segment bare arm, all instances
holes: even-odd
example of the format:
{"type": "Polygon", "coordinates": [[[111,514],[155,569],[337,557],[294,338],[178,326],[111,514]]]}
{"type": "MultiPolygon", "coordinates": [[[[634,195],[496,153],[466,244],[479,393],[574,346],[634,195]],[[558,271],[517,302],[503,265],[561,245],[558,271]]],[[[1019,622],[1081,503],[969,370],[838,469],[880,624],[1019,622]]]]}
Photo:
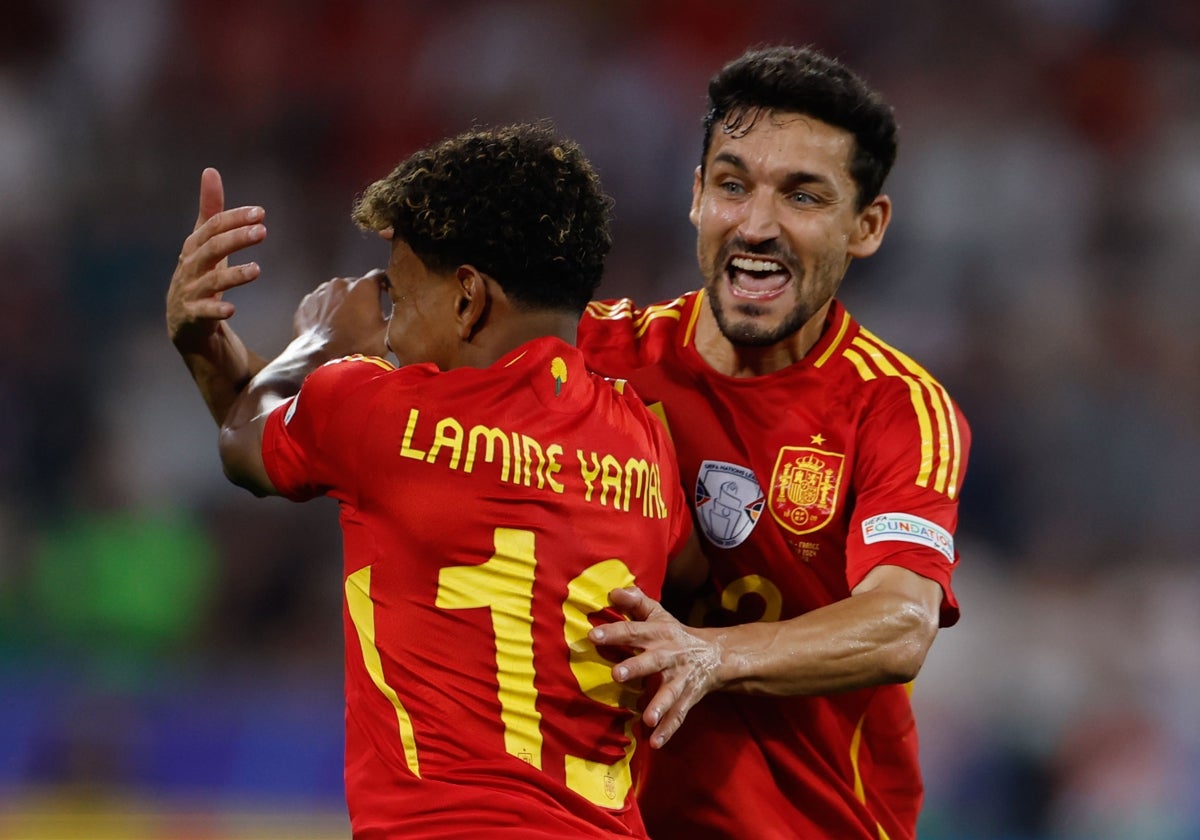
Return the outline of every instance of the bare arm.
{"type": "Polygon", "coordinates": [[[662,682],[644,712],[644,721],[654,729],[650,744],[660,748],[676,731],[692,706],[708,693],[718,690],[777,695],[828,694],[881,684],[907,682],[916,676],[936,635],[942,594],[940,584],[898,566],[881,566],[871,571],[846,599],[786,621],[750,623],[726,628],[694,628],[685,626],[666,612],[663,607],[637,590],[613,590],[612,602],[634,620],[598,626],[589,633],[593,642],[631,647],[642,652],[614,666],[614,678],[621,683],[661,672],[662,682]]]}
{"type": "Polygon", "coordinates": [[[233,304],[222,299],[224,291],[254,281],[260,274],[259,266],[252,262],[230,267],[227,259],[237,251],[262,241],[266,234],[263,207],[249,206],[225,211],[222,180],[217,170],[210,168],[202,172],[198,217],[192,233],[184,242],[166,297],[166,319],[168,335],[183,359],[214,419],[219,424],[223,421],[235,396],[264,365],[265,361],[246,347],[227,321],[235,312],[233,304]]]}
{"type": "Polygon", "coordinates": [[[297,393],[307,375],[324,363],[354,353],[384,356],[387,352],[385,337],[386,325],[380,303],[382,272],[374,271],[357,279],[335,278],[321,285],[302,300],[294,319],[296,337],[280,355],[264,366],[232,400],[220,432],[220,454],[227,478],[259,496],[277,494],[267,474],[262,456],[262,436],[268,415],[282,402],[297,393]]]}

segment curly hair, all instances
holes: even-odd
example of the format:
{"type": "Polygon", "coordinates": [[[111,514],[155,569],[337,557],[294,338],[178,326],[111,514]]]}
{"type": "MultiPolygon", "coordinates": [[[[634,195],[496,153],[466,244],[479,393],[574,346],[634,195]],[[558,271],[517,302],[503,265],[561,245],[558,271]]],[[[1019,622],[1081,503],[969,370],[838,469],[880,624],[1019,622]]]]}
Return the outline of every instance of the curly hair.
{"type": "Polygon", "coordinates": [[[750,131],[765,111],[803,113],[854,134],[855,149],[849,170],[858,188],[857,209],[861,210],[879,194],[895,160],[897,149],[897,128],[892,108],[856,74],[834,59],[810,47],[776,46],[751,50],[725,65],[709,82],[709,109],[705,117],[701,165],[703,171],[716,125],[725,133],[739,135],[750,131]]]}
{"type": "Polygon", "coordinates": [[[354,204],[353,219],[363,230],[381,230],[391,226],[430,270],[448,271],[467,263],[493,278],[519,307],[582,311],[599,285],[611,243],[609,224],[612,201],[602,190],[598,176],[575,143],[557,137],[550,123],[544,122],[465,132],[424,149],[404,160],[391,174],[369,186],[354,204]]]}

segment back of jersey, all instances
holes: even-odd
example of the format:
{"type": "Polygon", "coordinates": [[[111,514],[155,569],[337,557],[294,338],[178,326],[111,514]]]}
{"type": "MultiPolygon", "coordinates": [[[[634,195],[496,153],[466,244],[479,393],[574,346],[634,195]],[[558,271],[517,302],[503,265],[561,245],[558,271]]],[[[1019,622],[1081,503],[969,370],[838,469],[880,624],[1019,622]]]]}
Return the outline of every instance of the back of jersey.
{"type": "Polygon", "coordinates": [[[345,543],[347,734],[347,794],[356,836],[450,837],[460,835],[574,837],[640,836],[644,832],[633,796],[641,734],[636,693],[611,681],[612,661],[585,639],[614,588],[635,583],[657,597],[668,557],[685,534],[689,520],[664,432],[640,403],[587,373],[578,352],[561,342],[541,338],[487,369],[366,371],[323,369],[306,384],[289,422],[274,424],[280,436],[299,441],[270,467],[297,498],[321,490],[339,498],[345,543]]]}

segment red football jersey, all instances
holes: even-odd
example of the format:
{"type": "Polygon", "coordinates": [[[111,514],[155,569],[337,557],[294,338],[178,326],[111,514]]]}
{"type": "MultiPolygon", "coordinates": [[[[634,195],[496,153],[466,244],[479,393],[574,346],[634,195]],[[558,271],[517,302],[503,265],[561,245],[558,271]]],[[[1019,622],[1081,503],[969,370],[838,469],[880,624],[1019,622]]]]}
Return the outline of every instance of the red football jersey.
{"type": "Polygon", "coordinates": [[[633,794],[644,756],[636,693],[611,681],[611,663],[585,638],[613,588],[636,583],[651,594],[660,592],[666,561],[690,531],[690,518],[665,430],[632,391],[588,372],[577,349],[546,337],[527,343],[486,369],[462,368],[440,373],[432,364],[395,368],[380,358],[351,357],[314,370],[296,397],[272,412],[264,432],[263,459],[277,491],[297,501],[325,493],[338,499],[344,542],[347,730],[346,789],[355,837],[643,837],[644,828],[633,794]]]}
{"type": "MultiPolygon", "coordinates": [[[[714,602],[692,614],[693,623],[726,624],[789,619],[842,599],[878,564],[899,565],[939,582],[944,590],[941,625],[954,624],[960,612],[950,584],[957,557],[952,541],[969,443],[969,428],[946,391],[921,367],[862,328],[835,301],[823,336],[803,361],[771,375],[740,379],[718,374],[697,354],[692,337],[705,294],[695,291],[673,301],[638,310],[627,300],[591,303],[581,325],[578,342],[594,371],[625,378],[666,421],[710,564],[715,591],[714,602]]],[[[641,803],[652,837],[859,838],[912,838],[922,795],[916,735],[907,686],[888,685],[829,696],[768,697],[716,692],[697,705],[667,747],[653,755],[641,803]]]]}

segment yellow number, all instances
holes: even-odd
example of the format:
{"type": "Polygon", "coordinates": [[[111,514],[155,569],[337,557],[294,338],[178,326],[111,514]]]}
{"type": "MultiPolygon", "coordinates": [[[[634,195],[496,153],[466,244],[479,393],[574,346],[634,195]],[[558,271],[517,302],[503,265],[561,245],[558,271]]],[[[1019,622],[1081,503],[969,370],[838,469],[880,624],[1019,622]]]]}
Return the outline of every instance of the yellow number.
{"type": "MultiPolygon", "coordinates": [[[[614,707],[635,708],[637,693],[613,681],[611,674],[612,664],[601,656],[594,645],[586,637],[592,625],[587,615],[608,604],[608,591],[634,584],[634,577],[625,564],[615,558],[591,566],[569,583],[567,602],[563,604],[564,635],[570,654],[570,665],[578,683],[586,695],[600,703],[614,707]]],[[[628,741],[623,757],[613,766],[575,756],[566,756],[566,777],[568,787],[595,804],[607,807],[617,807],[624,802],[632,784],[630,764],[637,742],[633,735],[635,718],[631,716],[625,725],[625,734],[628,741]]]]}
{"type": "Polygon", "coordinates": [[[723,591],[721,597],[722,608],[735,613],[741,598],[749,594],[758,594],[764,600],[764,611],[760,621],[778,621],[782,612],[782,595],[776,586],[767,578],[757,575],[751,575],[734,580],[723,591]]]}
{"type": "Polygon", "coordinates": [[[537,693],[534,684],[532,617],[533,582],[536,563],[534,533],[527,531],[497,528],[494,533],[495,554],[481,565],[443,568],[440,573],[436,606],[445,609],[489,608],[497,650],[497,677],[506,751],[541,769],[542,738],[540,724],[541,717],[536,708],[537,693]]]}
{"type": "MultiPolygon", "coordinates": [[[[533,581],[537,562],[533,532],[499,527],[494,531],[494,554],[482,564],[444,568],[440,571],[436,604],[441,609],[489,608],[495,642],[498,692],[506,752],[540,769],[543,761],[533,650],[533,581]]],[[[567,600],[562,607],[564,639],[568,648],[569,664],[581,690],[590,698],[611,707],[635,709],[637,690],[613,682],[610,665],[586,638],[591,626],[588,615],[607,606],[609,590],[634,584],[634,577],[622,560],[610,559],[589,567],[569,583],[567,600]]],[[[358,633],[365,666],[375,685],[397,711],[398,730],[410,770],[420,777],[417,751],[411,719],[393,688],[385,680],[374,631],[374,607],[370,594],[371,570],[368,566],[348,576],[345,586],[349,614],[358,633]]],[[[622,759],[611,765],[569,755],[565,757],[565,778],[568,788],[601,807],[620,808],[632,787],[630,764],[637,742],[633,735],[636,716],[630,716],[625,726],[626,745],[622,759]]]]}

